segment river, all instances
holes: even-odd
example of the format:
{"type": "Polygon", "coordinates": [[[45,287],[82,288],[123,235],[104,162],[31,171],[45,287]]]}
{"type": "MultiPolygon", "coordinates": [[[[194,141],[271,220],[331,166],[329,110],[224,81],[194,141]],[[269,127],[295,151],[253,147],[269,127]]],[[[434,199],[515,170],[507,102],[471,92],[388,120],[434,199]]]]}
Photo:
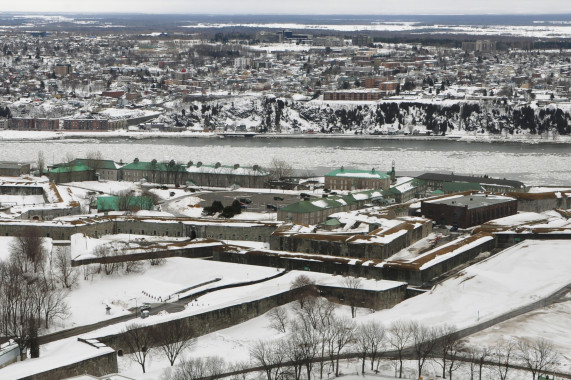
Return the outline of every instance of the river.
{"type": "Polygon", "coordinates": [[[331,169],[339,167],[384,170],[390,170],[391,162],[395,162],[397,175],[408,175],[426,172],[453,172],[457,174],[471,174],[519,180],[529,185],[571,185],[571,147],[567,144],[488,143],[456,141],[324,139],[206,138],[153,138],[149,139],[104,138],[100,139],[74,139],[39,141],[0,141],[0,160],[15,160],[35,162],[39,151],[43,151],[47,164],[65,161],[67,157],[81,158],[99,150],[104,157],[117,161],[130,162],[135,158],[150,161],[154,158],[160,161],[173,159],[180,162],[201,161],[205,164],[220,162],[224,165],[239,164],[246,167],[255,164],[267,167],[273,158],[287,161],[296,169],[302,172],[310,171],[316,174],[322,174],[331,169]]]}

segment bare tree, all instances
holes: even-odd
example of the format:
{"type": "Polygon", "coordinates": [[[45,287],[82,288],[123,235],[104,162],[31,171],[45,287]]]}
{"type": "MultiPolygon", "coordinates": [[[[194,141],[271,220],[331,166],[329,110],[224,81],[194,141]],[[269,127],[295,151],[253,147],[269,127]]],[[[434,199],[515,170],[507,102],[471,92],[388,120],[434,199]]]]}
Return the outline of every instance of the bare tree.
{"type": "Polygon", "coordinates": [[[38,151],[37,161],[37,165],[39,174],[39,176],[42,176],[44,172],[45,164],[45,160],[43,151],[39,150],[41,151],[38,151]]]}
{"type": "Polygon", "coordinates": [[[305,367],[307,380],[311,380],[311,374],[313,370],[314,359],[317,357],[319,350],[319,336],[316,331],[308,325],[300,325],[293,321],[292,326],[292,336],[291,334],[292,343],[298,351],[297,354],[300,359],[300,361],[305,367]]]}
{"type": "Polygon", "coordinates": [[[46,329],[48,329],[51,322],[56,318],[62,320],[66,318],[70,315],[70,311],[69,307],[65,301],[68,295],[68,291],[63,289],[50,287],[47,281],[44,281],[40,289],[42,293],[38,298],[39,299],[46,329]]]}
{"type": "Polygon", "coordinates": [[[282,178],[291,177],[293,174],[293,167],[289,163],[284,160],[278,159],[274,157],[270,163],[269,171],[271,180],[281,180],[282,178]]]}
{"type": "Polygon", "coordinates": [[[309,278],[308,276],[304,275],[298,275],[291,284],[290,289],[298,289],[299,292],[298,297],[298,301],[301,308],[304,308],[305,304],[308,300],[316,297],[318,293],[317,288],[314,281],[309,278]]]}
{"type": "Polygon", "coordinates": [[[268,380],[275,380],[279,378],[285,358],[285,352],[279,343],[259,341],[250,348],[250,355],[255,365],[262,367],[267,379],[268,380]]]}
{"type": "Polygon", "coordinates": [[[15,237],[11,244],[11,253],[17,261],[21,267],[23,272],[28,272],[28,262],[32,265],[34,273],[38,273],[45,263],[46,255],[46,250],[44,246],[44,238],[41,237],[39,229],[34,227],[25,227],[20,236],[15,237]]]}
{"type": "Polygon", "coordinates": [[[100,267],[106,275],[110,275],[118,271],[119,267],[118,263],[114,258],[114,251],[110,246],[106,245],[100,245],[95,248],[94,253],[96,257],[100,258],[100,267]]]}
{"type": "Polygon", "coordinates": [[[142,261],[138,260],[128,260],[124,262],[124,267],[125,273],[139,273],[144,271],[144,266],[142,261]]]}
{"type": "Polygon", "coordinates": [[[424,364],[433,352],[436,345],[437,331],[433,328],[424,325],[418,322],[412,322],[411,324],[413,349],[414,355],[417,361],[418,376],[421,377],[424,364]]]}
{"type": "Polygon", "coordinates": [[[516,350],[517,344],[514,340],[502,340],[497,343],[494,349],[494,359],[496,366],[497,373],[500,380],[506,380],[508,372],[516,350]]]}
{"type": "Polygon", "coordinates": [[[86,160],[85,164],[95,171],[96,175],[98,172],[103,166],[103,157],[100,151],[89,151],[87,154],[86,160]]]}
{"type": "Polygon", "coordinates": [[[476,354],[478,367],[478,380],[482,380],[483,369],[487,359],[492,353],[490,348],[486,346],[483,346],[478,349],[476,354]]]}
{"type": "Polygon", "coordinates": [[[539,337],[530,341],[524,340],[520,340],[517,346],[518,352],[518,356],[529,370],[532,374],[532,378],[536,379],[539,374],[549,370],[556,361],[559,355],[554,349],[553,344],[544,338],[539,337]]]}
{"type": "Polygon", "coordinates": [[[344,347],[353,339],[355,330],[355,326],[354,322],[350,319],[346,318],[334,318],[332,326],[333,336],[332,342],[333,342],[332,349],[330,353],[331,358],[336,357],[335,366],[335,376],[339,377],[339,360],[340,354],[344,347]]]}
{"type": "Polygon", "coordinates": [[[181,363],[173,368],[169,368],[161,378],[161,380],[191,380],[209,378],[215,378],[225,371],[226,367],[226,364],[222,358],[218,357],[209,357],[205,358],[193,358],[182,360],[181,363]]]}
{"type": "Polygon", "coordinates": [[[402,378],[403,366],[404,351],[407,346],[412,342],[413,334],[412,324],[410,322],[396,321],[390,326],[389,331],[389,344],[396,352],[399,363],[399,378],[402,378]]]}
{"type": "Polygon", "coordinates": [[[343,278],[343,286],[348,289],[349,289],[350,293],[348,297],[351,309],[352,318],[356,318],[356,312],[357,308],[356,303],[355,291],[362,287],[361,278],[348,276],[343,278]]]}
{"type": "Polygon", "coordinates": [[[268,314],[270,321],[270,327],[281,333],[285,333],[288,325],[288,317],[286,308],[282,306],[272,309],[268,314]]]}
{"type": "Polygon", "coordinates": [[[303,353],[299,349],[297,344],[297,340],[290,336],[283,342],[282,347],[284,349],[284,353],[287,360],[290,364],[293,369],[293,374],[289,374],[288,378],[291,378],[295,380],[300,380],[302,374],[303,362],[303,353]]]}
{"type": "MultiPolygon", "coordinates": [[[[449,369],[455,370],[454,364],[456,360],[459,348],[461,347],[460,339],[455,326],[447,324],[437,329],[437,333],[440,338],[438,347],[441,359],[436,361],[442,367],[442,378],[446,379],[446,374],[449,369]]],[[[450,372],[450,377],[453,375],[450,372]]]]}
{"type": "Polygon", "coordinates": [[[154,335],[150,329],[135,323],[131,323],[125,327],[122,333],[123,338],[122,342],[126,345],[127,351],[131,353],[131,359],[140,365],[144,374],[146,370],[145,368],[146,360],[154,343],[153,339],[154,335]]]}
{"type": "Polygon", "coordinates": [[[385,343],[386,335],[385,327],[381,323],[374,321],[370,321],[360,325],[356,334],[358,345],[362,354],[362,373],[364,373],[365,361],[367,355],[370,359],[370,368],[372,372],[375,368],[375,364],[376,360],[378,365],[378,357],[385,343]]]}
{"type": "Polygon", "coordinates": [[[55,252],[54,262],[55,272],[58,278],[61,282],[64,287],[70,289],[76,285],[78,280],[79,275],[76,269],[72,267],[71,263],[71,259],[67,250],[62,247],[54,247],[53,249],[55,252]]]}
{"type": "Polygon", "coordinates": [[[183,319],[177,319],[164,324],[155,325],[153,332],[153,341],[158,347],[157,349],[163,353],[167,358],[171,366],[173,366],[175,361],[181,352],[194,346],[196,342],[195,338],[195,331],[187,321],[183,319]]]}

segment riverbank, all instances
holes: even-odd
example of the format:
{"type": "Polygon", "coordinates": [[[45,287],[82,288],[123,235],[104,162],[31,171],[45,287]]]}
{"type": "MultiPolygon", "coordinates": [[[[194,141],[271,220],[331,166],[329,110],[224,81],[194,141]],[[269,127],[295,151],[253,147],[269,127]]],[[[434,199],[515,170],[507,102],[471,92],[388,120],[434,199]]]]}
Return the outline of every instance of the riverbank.
{"type": "Polygon", "coordinates": [[[477,135],[466,133],[460,133],[441,136],[397,135],[356,135],[347,133],[343,134],[285,134],[269,133],[244,136],[225,136],[215,133],[185,131],[181,132],[155,132],[145,131],[135,132],[122,130],[102,132],[50,131],[21,131],[5,130],[0,132],[0,141],[28,141],[73,140],[101,140],[121,138],[140,140],[148,139],[199,138],[203,139],[222,138],[230,140],[251,138],[258,139],[297,139],[310,140],[314,139],[337,140],[365,140],[412,141],[459,141],[473,143],[529,144],[571,144],[571,136],[557,136],[556,138],[533,135],[515,135],[501,136],[485,134],[477,135]]]}

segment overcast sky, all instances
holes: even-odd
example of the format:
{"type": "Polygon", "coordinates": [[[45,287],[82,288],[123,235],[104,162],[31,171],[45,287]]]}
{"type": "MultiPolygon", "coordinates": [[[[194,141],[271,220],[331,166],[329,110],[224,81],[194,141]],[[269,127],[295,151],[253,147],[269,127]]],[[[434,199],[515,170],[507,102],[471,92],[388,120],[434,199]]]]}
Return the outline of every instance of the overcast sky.
{"type": "Polygon", "coordinates": [[[556,14],[571,13],[571,0],[414,0],[289,0],[285,1],[273,0],[18,0],[14,1],[2,0],[0,11],[39,12],[119,12],[142,13],[172,13],[203,14],[207,13],[228,14],[494,14],[551,13],[556,14]]]}

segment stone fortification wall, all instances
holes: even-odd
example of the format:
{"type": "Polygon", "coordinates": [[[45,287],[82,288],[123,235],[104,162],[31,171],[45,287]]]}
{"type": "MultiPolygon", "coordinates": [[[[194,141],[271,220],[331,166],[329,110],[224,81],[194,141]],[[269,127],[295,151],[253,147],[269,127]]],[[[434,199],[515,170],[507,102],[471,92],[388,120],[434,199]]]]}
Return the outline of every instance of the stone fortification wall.
{"type": "Polygon", "coordinates": [[[215,250],[213,258],[214,260],[244,264],[283,268],[290,270],[306,270],[337,275],[342,275],[399,281],[418,286],[428,283],[433,279],[454,268],[474,258],[482,252],[489,251],[496,247],[493,239],[482,243],[467,250],[422,270],[406,265],[381,265],[380,261],[369,262],[366,266],[360,265],[368,259],[349,259],[345,258],[337,260],[333,257],[326,258],[311,255],[303,256],[281,255],[277,252],[255,251],[245,252],[239,252],[221,249],[215,250]],[[350,260],[354,262],[349,264],[350,260]]]}
{"type": "Polygon", "coordinates": [[[399,226],[400,231],[406,231],[405,233],[392,239],[384,243],[375,243],[375,235],[370,234],[362,237],[351,237],[347,235],[313,234],[299,234],[275,233],[270,236],[270,249],[275,250],[294,252],[315,253],[327,255],[346,257],[367,258],[383,260],[387,258],[417,241],[425,237],[432,232],[432,222],[427,220],[423,223],[419,223],[413,229],[412,224],[399,226]]]}
{"type": "MultiPolygon", "coordinates": [[[[200,336],[239,324],[263,314],[271,309],[285,304],[291,302],[297,298],[302,290],[298,289],[294,289],[258,300],[230,306],[183,318],[182,319],[191,326],[196,333],[196,336],[200,336]]],[[[113,348],[118,351],[121,350],[123,354],[131,353],[123,343],[123,333],[110,335],[96,338],[101,342],[113,348]]],[[[173,321],[168,321],[163,323],[144,328],[169,328],[173,321]]]]}
{"type": "Polygon", "coordinates": [[[508,193],[508,195],[517,199],[517,207],[518,211],[535,212],[539,213],[557,208],[566,209],[571,209],[571,198],[560,192],[548,192],[546,193],[508,193]]]}
{"type": "Polygon", "coordinates": [[[87,374],[98,377],[118,372],[117,356],[116,352],[109,352],[109,353],[98,356],[72,364],[54,369],[32,375],[19,378],[16,380],[58,380],[87,374]]]}
{"type": "Polygon", "coordinates": [[[571,232],[551,233],[529,233],[503,232],[501,233],[495,234],[497,241],[497,247],[503,249],[510,247],[524,240],[530,239],[537,240],[571,240],[571,232]]]}
{"type": "Polygon", "coordinates": [[[91,264],[116,263],[164,258],[174,257],[199,258],[211,257],[213,254],[213,249],[221,245],[214,245],[210,246],[204,246],[190,247],[178,249],[174,249],[155,251],[150,250],[146,252],[136,253],[123,255],[111,256],[103,258],[99,257],[95,258],[89,258],[74,260],[71,263],[73,268],[74,267],[91,264]]]}
{"type": "MultiPolygon", "coordinates": [[[[183,318],[194,330],[197,336],[203,335],[236,325],[261,315],[274,308],[291,302],[298,299],[301,294],[307,291],[303,288],[297,288],[257,300],[227,307],[183,318]]],[[[343,298],[343,303],[376,309],[391,307],[405,299],[406,295],[406,284],[402,286],[383,291],[377,291],[358,289],[350,289],[318,286],[320,293],[336,302],[343,298]]],[[[125,354],[130,353],[123,343],[123,333],[96,338],[101,342],[125,354]]],[[[173,321],[168,321],[163,323],[142,328],[169,328],[173,321]]]]}
{"type": "Polygon", "coordinates": [[[269,237],[276,228],[277,224],[251,223],[203,223],[199,222],[195,224],[190,221],[174,219],[170,220],[164,219],[123,219],[101,216],[80,218],[71,222],[51,223],[44,223],[37,221],[29,221],[13,220],[0,222],[0,236],[21,236],[29,226],[39,228],[41,236],[49,237],[59,240],[70,240],[72,234],[82,233],[87,236],[96,238],[103,235],[124,233],[157,236],[208,238],[223,240],[245,240],[269,242],[269,237]]]}
{"type": "Polygon", "coordinates": [[[366,307],[375,310],[391,308],[406,299],[407,293],[407,284],[402,284],[401,286],[382,291],[378,291],[363,289],[352,289],[337,287],[319,285],[318,287],[321,296],[328,298],[334,302],[350,306],[352,304],[358,307],[366,307]]]}

